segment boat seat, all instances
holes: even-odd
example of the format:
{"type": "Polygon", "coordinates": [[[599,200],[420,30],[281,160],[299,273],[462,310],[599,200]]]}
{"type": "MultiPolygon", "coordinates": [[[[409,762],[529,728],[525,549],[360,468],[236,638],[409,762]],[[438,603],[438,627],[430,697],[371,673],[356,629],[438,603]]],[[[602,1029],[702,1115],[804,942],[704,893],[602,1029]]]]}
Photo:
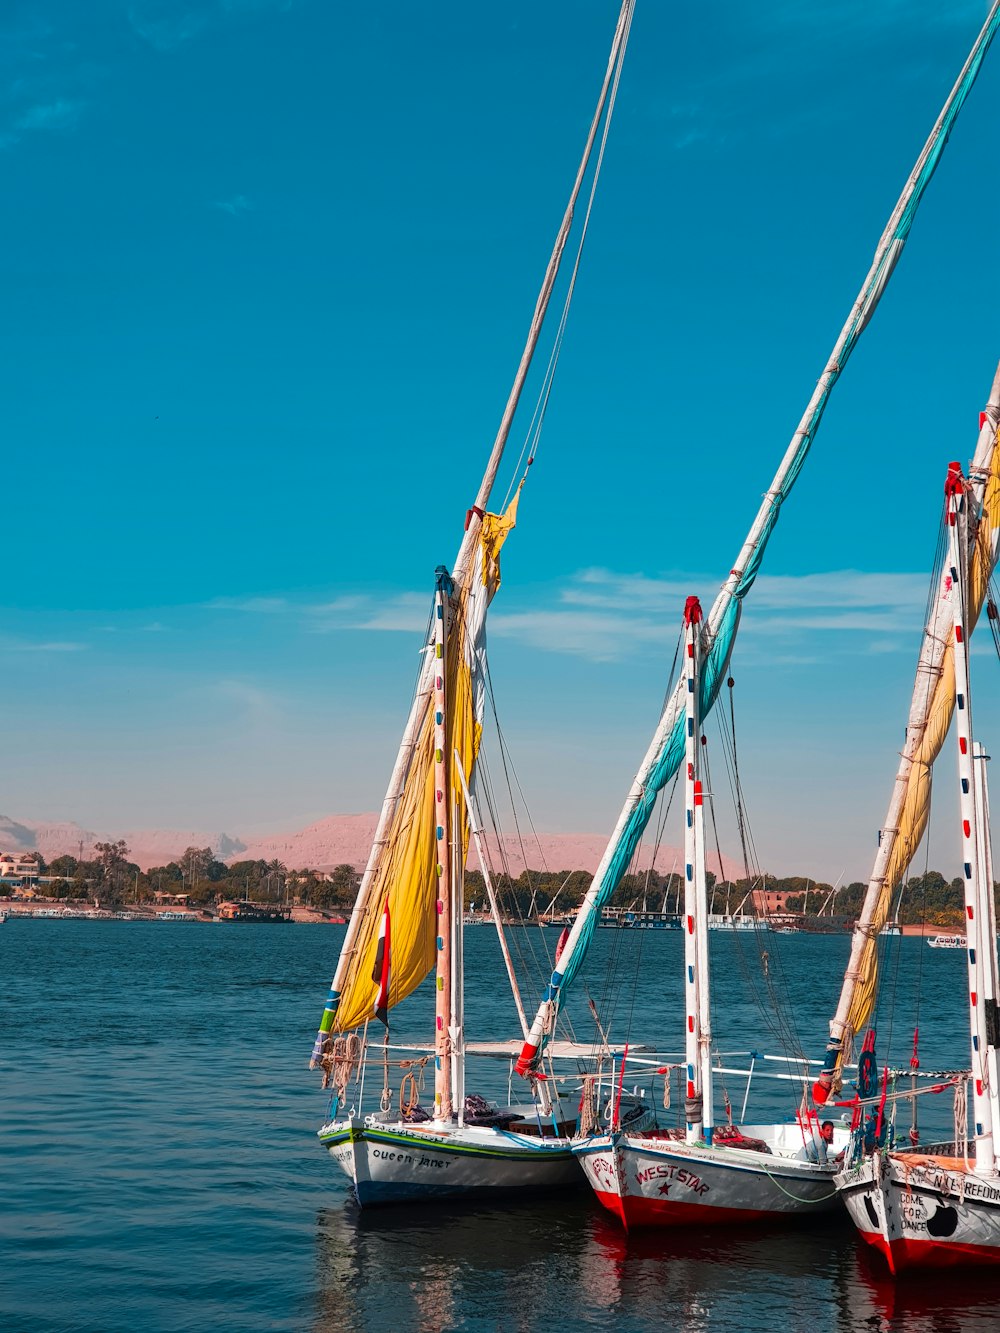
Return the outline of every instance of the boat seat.
{"type": "Polygon", "coordinates": [[[746,1136],[734,1126],[725,1125],[716,1127],[713,1132],[713,1146],[736,1148],[770,1154],[770,1148],[762,1139],[746,1136]]]}

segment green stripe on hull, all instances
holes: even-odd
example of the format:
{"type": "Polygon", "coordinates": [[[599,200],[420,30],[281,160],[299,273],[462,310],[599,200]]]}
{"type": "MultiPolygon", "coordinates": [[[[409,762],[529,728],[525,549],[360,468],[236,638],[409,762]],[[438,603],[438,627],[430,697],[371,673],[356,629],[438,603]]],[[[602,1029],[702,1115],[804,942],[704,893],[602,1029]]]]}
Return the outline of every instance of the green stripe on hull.
{"type": "Polygon", "coordinates": [[[352,1127],[328,1135],[320,1134],[320,1139],[324,1146],[331,1148],[344,1144],[365,1141],[393,1146],[404,1146],[420,1152],[434,1151],[464,1156],[516,1161],[543,1158],[550,1161],[571,1158],[572,1154],[568,1145],[556,1147],[536,1147],[531,1144],[505,1149],[459,1143],[392,1133],[386,1133],[365,1128],[352,1127]]]}

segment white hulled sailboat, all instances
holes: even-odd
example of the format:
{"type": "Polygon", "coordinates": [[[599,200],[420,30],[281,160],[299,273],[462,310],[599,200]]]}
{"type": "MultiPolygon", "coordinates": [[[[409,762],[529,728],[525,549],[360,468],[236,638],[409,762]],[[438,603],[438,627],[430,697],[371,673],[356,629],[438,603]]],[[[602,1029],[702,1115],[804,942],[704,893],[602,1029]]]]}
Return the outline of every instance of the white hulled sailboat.
{"type": "MultiPolygon", "coordinates": [[[[767,1155],[737,1147],[721,1152],[721,1137],[714,1130],[708,1027],[704,1014],[700,1029],[705,1048],[691,1064],[689,1079],[695,1089],[682,1152],[685,1163],[649,1159],[669,1149],[636,1139],[630,1146],[621,1131],[578,1144],[577,1150],[599,1195],[627,1222],[625,1199],[633,1221],[734,1221],[812,1211],[828,1205],[834,1194],[829,1169],[815,1170],[821,1186],[798,1192],[785,1188],[776,1162],[803,1148],[801,1125],[741,1127],[744,1136],[763,1142],[767,1155]],[[720,1168],[718,1192],[701,1189],[707,1180],[700,1168],[713,1164],[720,1168]],[[722,1185],[724,1160],[733,1187],[722,1185]]],[[[757,577],[771,532],[801,470],[833,390],[875,310],[901,254],[921,200],[1000,23],[1000,3],[995,3],[912,171],[877,246],[873,262],[739,554],[693,643],[701,661],[695,705],[698,720],[709,713],[726,678],[744,599],[757,577]]],[[[692,719],[690,678],[684,673],[672,691],[592,883],[575,918],[566,946],[543,994],[516,1068],[530,1076],[549,1042],[566,992],[580,971],[600,915],[635,856],[659,796],[684,763],[692,719]]],[[[701,947],[702,977],[707,978],[707,947],[701,947]]],[[[707,983],[698,1004],[707,1004],[707,983]]],[[[812,1116],[803,1121],[816,1134],[812,1116]]],[[[697,1018],[689,1005],[688,1024],[697,1018]]]]}
{"type": "Polygon", "coordinates": [[[716,1128],[711,1020],[708,918],[704,821],[703,743],[700,714],[702,609],[697,597],[689,597],[684,611],[685,711],[684,791],[685,795],[684,933],[686,1132],[652,1130],[638,1133],[615,1125],[610,1132],[578,1138],[573,1147],[600,1202],[620,1219],[625,1227],[746,1222],[777,1214],[822,1211],[836,1206],[832,1157],[847,1141],[841,1128],[837,1139],[824,1139],[818,1120],[736,1128],[729,1122],[716,1128]]]}
{"type": "MultiPolygon", "coordinates": [[[[467,1042],[464,1023],[463,912],[462,880],[473,812],[468,786],[474,787],[486,692],[485,626],[487,609],[500,583],[499,551],[514,522],[524,476],[504,514],[487,513],[487,505],[551,296],[592,152],[603,120],[603,151],[631,24],[634,0],[623,0],[604,80],[582,158],[541,289],[521,361],[453,570],[438,568],[430,627],[411,709],[312,1054],[334,1092],[328,1121],[319,1131],[320,1140],[352,1182],[361,1205],[552,1188],[580,1182],[567,1137],[576,1122],[576,1101],[565,1107],[542,1077],[523,1104],[499,1108],[466,1091],[466,1058],[479,1053],[513,1057],[520,1043],[476,1046],[467,1042]],[[388,1034],[390,1014],[432,971],[435,975],[433,1042],[424,1047],[391,1047],[388,1034]],[[417,1077],[433,1067],[433,1107],[419,1104],[417,1077]],[[368,1042],[370,1021],[385,1023],[385,1041],[368,1042]],[[381,1094],[370,1109],[365,1106],[366,1070],[369,1099],[381,1073],[381,1094]],[[398,1095],[389,1078],[389,1068],[403,1073],[398,1095]]],[[[556,355],[552,355],[537,419],[544,413],[556,355]]],[[[592,1054],[588,1047],[553,1051],[578,1058],[592,1054]]],[[[574,271],[563,314],[564,322],[575,279],[574,271]]]]}
{"type": "MultiPolygon", "coordinates": [[[[896,1097],[869,1087],[870,1099],[858,1107],[853,1157],[836,1182],[861,1237],[884,1256],[892,1272],[1000,1263],[1000,1086],[998,1076],[1000,969],[998,965],[985,751],[974,738],[968,645],[997,556],[1000,516],[997,437],[1000,426],[1000,374],[998,370],[970,478],[964,478],[958,463],[950,465],[946,487],[947,562],[933,616],[937,630],[948,620],[950,633],[938,640],[948,648],[937,683],[946,723],[953,710],[958,754],[960,840],[965,907],[968,988],[965,997],[970,1043],[970,1071],[955,1076],[955,1139],[947,1144],[901,1147],[894,1143],[896,1097]]],[[[912,712],[926,712],[928,687],[919,670],[912,712]]],[[[832,1029],[831,1043],[840,1053],[846,1029],[832,1029]]],[[[923,763],[926,778],[939,745],[923,763]]],[[[923,808],[919,832],[927,821],[923,808]]]]}

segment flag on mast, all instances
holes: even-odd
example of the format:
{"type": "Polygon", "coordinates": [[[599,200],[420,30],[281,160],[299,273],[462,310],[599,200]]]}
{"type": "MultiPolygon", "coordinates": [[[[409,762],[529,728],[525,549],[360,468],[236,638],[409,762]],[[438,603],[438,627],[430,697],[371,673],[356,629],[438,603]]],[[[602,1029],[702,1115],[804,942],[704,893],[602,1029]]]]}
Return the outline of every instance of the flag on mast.
{"type": "Polygon", "coordinates": [[[388,1017],[390,982],[390,959],[391,927],[389,901],[387,896],[380,926],[372,976],[372,980],[379,987],[374,1006],[374,1016],[388,1028],[388,1017]]]}

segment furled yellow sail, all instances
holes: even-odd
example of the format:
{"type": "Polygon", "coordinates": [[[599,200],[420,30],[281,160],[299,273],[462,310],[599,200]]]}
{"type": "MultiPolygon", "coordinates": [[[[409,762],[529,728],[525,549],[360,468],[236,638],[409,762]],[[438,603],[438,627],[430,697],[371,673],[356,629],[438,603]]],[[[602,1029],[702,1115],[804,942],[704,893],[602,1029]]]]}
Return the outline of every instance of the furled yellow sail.
{"type": "MultiPolygon", "coordinates": [[[[372,977],[382,912],[388,899],[391,928],[390,1009],[415,990],[435,965],[437,926],[437,866],[439,858],[435,816],[435,721],[432,701],[429,695],[411,763],[384,842],[367,899],[368,908],[360,927],[333,1018],[332,1030],[344,1032],[359,1026],[372,1016],[379,985],[372,977]]],[[[449,641],[446,656],[445,694],[451,750],[450,781],[455,798],[463,864],[468,844],[468,822],[455,766],[456,752],[467,777],[471,780],[481,737],[485,687],[483,658],[486,610],[500,583],[499,551],[515,522],[520,488],[503,515],[485,514],[466,587],[456,588],[451,604],[449,641]]]]}
{"type": "MultiPolygon", "coordinates": [[[[830,1039],[839,1045],[831,1080],[833,1087],[840,1087],[840,1069],[849,1055],[854,1036],[868,1022],[875,1004],[878,976],[878,934],[888,917],[893,895],[907,871],[925,833],[930,811],[932,766],[946,739],[955,706],[953,641],[950,635],[931,640],[933,610],[925,642],[934,651],[921,653],[908,733],[887,828],[883,830],[883,849],[868,889],[875,905],[864,925],[864,943],[851,965],[844,985],[851,997],[845,1019],[834,1020],[830,1039]]],[[[985,478],[981,515],[970,556],[969,627],[977,623],[996,561],[1000,521],[1000,432],[992,421],[984,455],[979,449],[972,471],[973,486],[985,478]]]]}

